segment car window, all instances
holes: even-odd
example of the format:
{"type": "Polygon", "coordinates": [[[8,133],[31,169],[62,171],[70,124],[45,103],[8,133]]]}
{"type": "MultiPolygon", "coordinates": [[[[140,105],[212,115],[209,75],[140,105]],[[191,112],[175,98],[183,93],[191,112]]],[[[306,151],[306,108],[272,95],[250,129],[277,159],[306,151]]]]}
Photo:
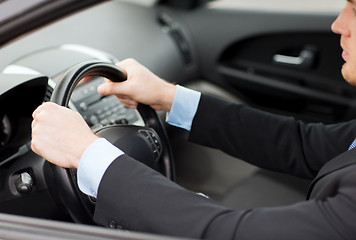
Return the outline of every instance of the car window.
{"type": "Polygon", "coordinates": [[[311,0],[313,1],[307,0],[252,0],[254,1],[248,0],[216,0],[209,3],[209,7],[234,8],[249,8],[253,9],[276,10],[280,10],[287,11],[285,10],[297,11],[302,10],[303,12],[307,11],[316,12],[338,12],[345,6],[345,1],[325,0],[311,0]]]}

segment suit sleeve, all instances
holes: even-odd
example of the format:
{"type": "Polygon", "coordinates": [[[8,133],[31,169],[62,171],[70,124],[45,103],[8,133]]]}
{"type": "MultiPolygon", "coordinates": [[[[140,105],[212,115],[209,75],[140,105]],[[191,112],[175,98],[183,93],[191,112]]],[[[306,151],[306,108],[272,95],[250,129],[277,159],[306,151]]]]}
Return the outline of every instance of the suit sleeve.
{"type": "Polygon", "coordinates": [[[238,211],[227,208],[210,199],[201,196],[182,188],[151,169],[127,156],[123,155],[113,162],[106,172],[100,184],[94,220],[105,227],[114,222],[126,229],[130,230],[191,238],[215,239],[264,240],[278,240],[287,239],[291,240],[310,239],[319,240],[352,239],[355,233],[353,223],[343,222],[343,218],[356,213],[354,207],[348,203],[349,199],[339,194],[323,200],[312,200],[285,207],[271,208],[264,208],[242,211],[238,211]],[[336,207],[341,205],[349,208],[341,210],[336,207]],[[353,228],[353,232],[348,231],[353,228]]]}
{"type": "Polygon", "coordinates": [[[231,103],[206,95],[202,95],[197,112],[193,121],[189,139],[191,141],[203,145],[219,149],[231,155],[242,159],[255,165],[272,170],[284,172],[298,176],[307,178],[311,178],[315,177],[320,168],[328,161],[343,152],[347,150],[349,146],[356,136],[356,120],[340,124],[326,125],[319,123],[314,123],[306,124],[293,118],[281,116],[257,110],[247,106],[231,103]]]}

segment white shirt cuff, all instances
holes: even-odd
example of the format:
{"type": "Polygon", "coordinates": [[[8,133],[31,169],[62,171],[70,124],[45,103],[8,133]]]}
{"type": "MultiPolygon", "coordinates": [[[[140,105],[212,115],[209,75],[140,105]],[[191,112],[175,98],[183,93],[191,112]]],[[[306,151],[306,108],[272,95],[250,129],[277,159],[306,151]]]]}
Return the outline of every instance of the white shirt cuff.
{"type": "Polygon", "coordinates": [[[106,170],[113,161],[120,156],[124,154],[122,151],[103,138],[100,138],[93,143],[86,149],[81,158],[78,167],[77,174],[77,178],[79,189],[84,193],[97,198],[97,194],[100,182],[106,170]]]}
{"type": "Polygon", "coordinates": [[[186,130],[190,131],[193,119],[196,113],[199,103],[201,97],[201,93],[197,91],[193,90],[177,85],[177,88],[174,100],[172,104],[171,111],[166,116],[166,120],[169,124],[186,129],[186,130]]]}

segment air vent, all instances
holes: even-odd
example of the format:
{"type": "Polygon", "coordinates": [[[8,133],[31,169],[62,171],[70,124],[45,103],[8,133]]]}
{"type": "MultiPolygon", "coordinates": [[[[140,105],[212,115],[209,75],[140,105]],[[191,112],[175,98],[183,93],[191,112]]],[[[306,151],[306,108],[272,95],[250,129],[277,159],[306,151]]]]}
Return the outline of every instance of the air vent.
{"type": "Polygon", "coordinates": [[[51,86],[47,86],[47,88],[45,93],[44,100],[42,101],[46,102],[49,102],[52,94],[53,92],[53,88],[51,86]]]}

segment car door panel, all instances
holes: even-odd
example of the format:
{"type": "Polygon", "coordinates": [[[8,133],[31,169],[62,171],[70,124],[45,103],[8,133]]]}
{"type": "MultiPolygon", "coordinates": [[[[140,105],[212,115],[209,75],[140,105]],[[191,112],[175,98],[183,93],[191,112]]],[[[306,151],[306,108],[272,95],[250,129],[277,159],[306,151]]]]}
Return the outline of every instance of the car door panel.
{"type": "MultiPolygon", "coordinates": [[[[308,121],[336,122],[352,118],[355,114],[354,87],[349,86],[343,79],[340,73],[342,62],[339,44],[339,36],[331,32],[330,26],[336,17],[339,9],[323,11],[314,11],[317,7],[307,10],[301,6],[296,10],[291,8],[287,11],[274,10],[269,5],[270,1],[258,1],[261,6],[257,9],[223,6],[225,7],[215,7],[210,4],[190,11],[164,9],[183,27],[190,41],[199,70],[200,78],[193,78],[187,86],[195,86],[196,90],[215,95],[215,91],[207,91],[204,81],[209,85],[221,90],[218,97],[234,96],[233,101],[240,102],[273,112],[280,113],[308,121]],[[300,64],[286,64],[283,56],[293,63],[299,59],[300,64]],[[282,56],[282,61],[275,56],[282,56]]],[[[218,155],[218,151],[195,147],[188,143],[174,142],[179,134],[175,133],[172,139],[174,151],[181,153],[176,155],[177,175],[180,184],[191,189],[204,192],[218,199],[229,201],[229,194],[224,198],[224,193],[230,193],[234,196],[233,184],[238,189],[247,181],[260,176],[260,172],[254,168],[242,165],[242,161],[230,161],[228,156],[218,155]],[[229,174],[229,169],[233,169],[234,174],[229,174]],[[215,166],[221,166],[221,171],[215,166]],[[186,169],[190,169],[188,175],[186,169]]],[[[308,182],[302,179],[295,179],[297,188],[284,180],[278,180],[293,192],[308,188],[308,182]]],[[[282,199],[290,193],[276,191],[278,187],[274,191],[274,197],[282,199]]],[[[251,202],[252,196],[245,193],[241,201],[251,202]]],[[[265,202],[254,205],[250,203],[249,208],[264,206],[265,202]]],[[[253,5],[255,1],[241,1],[235,1],[253,5]]],[[[265,184],[261,188],[270,189],[276,187],[265,184]]],[[[308,5],[314,5],[309,0],[308,5]]],[[[240,209],[241,206],[231,206],[240,209]]]]}
{"type": "Polygon", "coordinates": [[[341,50],[339,46],[339,36],[331,32],[330,27],[338,13],[303,13],[296,11],[288,13],[268,10],[255,10],[218,8],[206,7],[192,12],[185,12],[181,13],[193,37],[198,53],[201,72],[205,79],[223,87],[249,104],[270,111],[294,116],[307,121],[320,121],[328,123],[352,119],[356,113],[355,88],[348,85],[341,76],[340,71],[342,65],[341,50]]]}
{"type": "Polygon", "coordinates": [[[352,118],[355,113],[355,105],[353,97],[355,90],[344,81],[340,73],[342,63],[340,50],[338,46],[338,39],[336,35],[325,33],[296,33],[291,34],[263,36],[239,42],[228,48],[220,59],[219,73],[221,73],[224,84],[233,87],[237,94],[241,94],[247,102],[267,109],[284,112],[305,120],[331,122],[344,120],[352,118]],[[307,65],[299,62],[303,53],[310,56],[307,65]]]}

